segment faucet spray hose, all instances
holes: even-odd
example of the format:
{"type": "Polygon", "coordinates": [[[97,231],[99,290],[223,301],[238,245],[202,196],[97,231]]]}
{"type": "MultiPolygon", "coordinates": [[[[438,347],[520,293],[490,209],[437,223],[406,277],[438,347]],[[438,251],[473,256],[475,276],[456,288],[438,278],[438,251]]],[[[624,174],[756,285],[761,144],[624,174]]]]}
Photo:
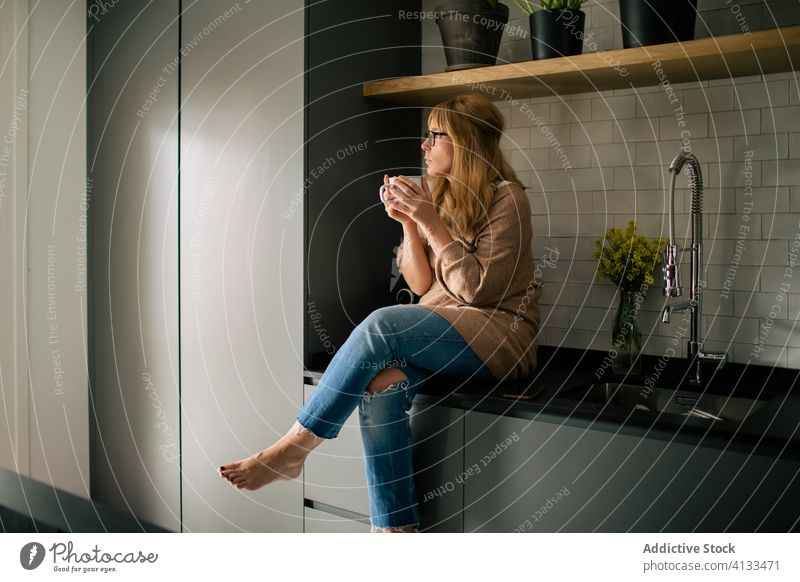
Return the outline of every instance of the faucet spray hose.
{"type": "MultiPolygon", "coordinates": [[[[674,190],[675,178],[685,164],[688,164],[690,179],[690,187],[692,192],[691,205],[692,229],[692,241],[702,241],[702,191],[703,187],[702,174],[699,162],[693,153],[687,152],[681,152],[674,159],[670,165],[669,169],[672,174],[671,193],[671,198],[674,199],[674,190]]],[[[670,210],[670,239],[674,242],[673,224],[674,220],[672,200],[671,199],[670,210]]]]}

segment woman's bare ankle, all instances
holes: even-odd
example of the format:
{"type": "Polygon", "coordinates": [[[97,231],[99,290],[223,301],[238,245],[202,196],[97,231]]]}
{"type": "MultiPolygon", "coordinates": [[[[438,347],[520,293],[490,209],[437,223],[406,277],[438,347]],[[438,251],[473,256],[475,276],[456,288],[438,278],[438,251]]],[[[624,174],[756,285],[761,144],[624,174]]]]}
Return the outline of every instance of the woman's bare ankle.
{"type": "Polygon", "coordinates": [[[380,527],[372,525],[371,528],[371,533],[418,533],[418,525],[409,525],[397,527],[380,527]]]}

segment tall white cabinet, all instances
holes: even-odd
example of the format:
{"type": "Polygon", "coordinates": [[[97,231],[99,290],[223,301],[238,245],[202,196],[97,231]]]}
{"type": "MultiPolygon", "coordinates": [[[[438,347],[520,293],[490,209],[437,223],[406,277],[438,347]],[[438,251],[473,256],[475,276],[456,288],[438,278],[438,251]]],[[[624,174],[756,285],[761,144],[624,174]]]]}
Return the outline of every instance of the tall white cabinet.
{"type": "Polygon", "coordinates": [[[215,475],[218,465],[247,456],[278,439],[291,425],[303,398],[298,386],[302,377],[303,275],[303,213],[297,202],[301,194],[303,163],[303,2],[240,2],[241,9],[226,17],[218,1],[201,0],[185,10],[182,20],[182,42],[200,39],[183,60],[181,80],[181,295],[181,371],[184,529],[194,530],[302,531],[302,482],[281,482],[254,492],[240,492],[215,475]]]}
{"type": "Polygon", "coordinates": [[[302,400],[302,291],[303,3],[183,1],[166,0],[145,6],[120,2],[90,21],[89,170],[93,186],[90,220],[92,384],[94,411],[93,489],[96,499],[175,531],[302,531],[302,485],[299,481],[280,483],[256,492],[239,492],[216,475],[218,465],[255,453],[288,429],[302,400]]]}

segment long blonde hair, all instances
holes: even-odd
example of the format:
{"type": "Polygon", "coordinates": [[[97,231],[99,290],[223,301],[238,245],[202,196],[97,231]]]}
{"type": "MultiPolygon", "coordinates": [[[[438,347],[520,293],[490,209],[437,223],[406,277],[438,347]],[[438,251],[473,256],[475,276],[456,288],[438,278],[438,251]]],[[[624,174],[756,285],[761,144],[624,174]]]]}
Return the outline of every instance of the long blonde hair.
{"type": "Polygon", "coordinates": [[[472,93],[459,95],[435,105],[430,114],[429,123],[447,134],[453,142],[454,149],[452,166],[449,175],[437,180],[431,191],[436,211],[453,236],[468,240],[474,240],[481,229],[486,225],[495,190],[492,184],[500,180],[508,180],[524,188],[500,149],[500,139],[503,134],[505,120],[502,114],[489,98],[482,94],[472,93]]]}

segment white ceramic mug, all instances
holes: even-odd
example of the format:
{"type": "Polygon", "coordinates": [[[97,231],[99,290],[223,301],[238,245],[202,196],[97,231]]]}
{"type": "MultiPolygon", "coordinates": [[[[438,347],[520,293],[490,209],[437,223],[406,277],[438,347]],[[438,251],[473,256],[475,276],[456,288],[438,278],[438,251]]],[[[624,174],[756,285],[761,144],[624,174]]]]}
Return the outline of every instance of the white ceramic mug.
{"type": "MultiPolygon", "coordinates": [[[[386,202],[385,195],[388,186],[384,184],[380,187],[379,192],[379,196],[382,202],[386,202]]],[[[419,186],[421,187],[421,176],[405,176],[419,186]]],[[[389,177],[389,185],[393,184],[396,181],[397,177],[389,177]]]]}

